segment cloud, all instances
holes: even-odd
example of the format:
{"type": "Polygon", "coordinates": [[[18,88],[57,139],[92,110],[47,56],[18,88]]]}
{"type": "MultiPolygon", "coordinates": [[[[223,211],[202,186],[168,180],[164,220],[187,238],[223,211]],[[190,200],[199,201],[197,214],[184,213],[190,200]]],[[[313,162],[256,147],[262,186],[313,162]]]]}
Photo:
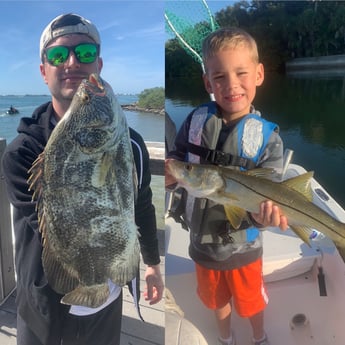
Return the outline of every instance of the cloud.
{"type": "Polygon", "coordinates": [[[24,68],[27,69],[28,65],[28,61],[24,60],[23,61],[19,61],[11,64],[10,65],[8,69],[11,72],[15,72],[19,70],[24,68]]]}
{"type": "Polygon", "coordinates": [[[113,20],[115,21],[111,21],[105,24],[100,24],[98,28],[100,32],[101,32],[111,29],[115,27],[119,27],[121,25],[119,21],[117,20],[113,20]]]}

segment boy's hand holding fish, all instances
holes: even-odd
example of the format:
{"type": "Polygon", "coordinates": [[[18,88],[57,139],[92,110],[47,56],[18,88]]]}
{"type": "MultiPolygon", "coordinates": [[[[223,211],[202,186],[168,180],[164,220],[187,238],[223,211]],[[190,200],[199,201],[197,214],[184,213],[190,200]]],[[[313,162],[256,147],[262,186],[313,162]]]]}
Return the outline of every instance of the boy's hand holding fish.
{"type": "Polygon", "coordinates": [[[278,206],[273,204],[272,200],[268,200],[263,202],[260,204],[260,213],[251,213],[251,216],[255,221],[256,222],[260,224],[264,227],[269,226],[280,227],[280,229],[284,231],[288,229],[288,224],[287,219],[281,212],[281,211],[278,206]]]}

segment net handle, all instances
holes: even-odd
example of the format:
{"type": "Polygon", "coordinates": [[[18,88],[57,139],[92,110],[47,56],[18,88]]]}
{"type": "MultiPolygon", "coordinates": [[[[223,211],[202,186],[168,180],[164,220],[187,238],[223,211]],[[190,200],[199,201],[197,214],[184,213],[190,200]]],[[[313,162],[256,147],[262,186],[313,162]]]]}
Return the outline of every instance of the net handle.
{"type": "Polygon", "coordinates": [[[206,9],[210,20],[212,32],[216,30],[216,25],[212,14],[210,10],[206,1],[207,0],[201,0],[204,5],[206,9]]]}
{"type": "MultiPolygon", "coordinates": [[[[201,66],[203,74],[205,74],[205,67],[202,58],[198,52],[187,42],[175,28],[173,24],[170,20],[166,12],[165,11],[164,15],[166,22],[168,25],[170,29],[175,35],[178,40],[184,49],[186,49],[193,54],[201,66]]],[[[208,16],[207,21],[210,23],[212,32],[216,30],[216,24],[214,20],[213,16],[207,4],[206,0],[200,0],[204,6],[208,14],[208,16]]],[[[213,102],[215,99],[213,93],[210,93],[210,98],[213,102]]]]}
{"type": "Polygon", "coordinates": [[[196,50],[192,48],[189,44],[179,33],[175,28],[171,22],[167,14],[165,12],[164,16],[167,23],[172,32],[173,32],[182,45],[187,49],[196,57],[198,61],[201,65],[203,72],[204,74],[205,72],[204,65],[201,57],[196,50]]]}

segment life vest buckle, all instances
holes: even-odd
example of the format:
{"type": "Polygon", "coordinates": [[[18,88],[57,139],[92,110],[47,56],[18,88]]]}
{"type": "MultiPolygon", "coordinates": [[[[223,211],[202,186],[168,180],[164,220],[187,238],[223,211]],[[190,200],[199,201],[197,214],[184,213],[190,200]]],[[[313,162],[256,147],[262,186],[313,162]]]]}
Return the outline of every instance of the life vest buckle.
{"type": "Polygon", "coordinates": [[[206,158],[206,160],[212,163],[217,165],[221,165],[225,166],[229,165],[231,157],[231,155],[222,151],[216,150],[210,150],[208,155],[206,158]]]}

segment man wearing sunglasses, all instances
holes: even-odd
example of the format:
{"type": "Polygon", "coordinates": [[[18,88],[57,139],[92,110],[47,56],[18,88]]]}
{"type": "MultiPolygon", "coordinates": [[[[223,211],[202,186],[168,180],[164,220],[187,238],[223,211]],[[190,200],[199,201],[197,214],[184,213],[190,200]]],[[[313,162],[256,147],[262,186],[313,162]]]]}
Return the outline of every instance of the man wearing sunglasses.
{"type": "MultiPolygon", "coordinates": [[[[31,194],[28,190],[27,179],[27,172],[38,155],[43,151],[49,137],[56,124],[66,112],[81,81],[92,73],[101,73],[103,63],[100,54],[100,37],[97,29],[91,22],[77,15],[67,14],[55,18],[43,31],[40,42],[40,72],[52,95],[52,100],[36,109],[31,118],[23,118],[18,128],[19,135],[8,146],[3,158],[3,166],[9,197],[14,209],[14,228],[16,240],[17,298],[17,345],[118,345],[120,341],[122,306],[122,289],[113,284],[109,287],[111,292],[108,301],[98,309],[64,305],[60,303],[61,296],[54,292],[47,282],[42,268],[41,255],[42,250],[41,239],[38,228],[35,204],[31,202],[31,194]]],[[[130,128],[132,147],[139,178],[142,182],[139,188],[136,209],[136,222],[139,228],[141,249],[143,259],[147,267],[145,275],[146,281],[146,299],[151,304],[157,303],[162,298],[163,283],[159,267],[159,257],[155,214],[150,186],[151,177],[148,168],[148,154],[142,137],[130,128]]]]}

